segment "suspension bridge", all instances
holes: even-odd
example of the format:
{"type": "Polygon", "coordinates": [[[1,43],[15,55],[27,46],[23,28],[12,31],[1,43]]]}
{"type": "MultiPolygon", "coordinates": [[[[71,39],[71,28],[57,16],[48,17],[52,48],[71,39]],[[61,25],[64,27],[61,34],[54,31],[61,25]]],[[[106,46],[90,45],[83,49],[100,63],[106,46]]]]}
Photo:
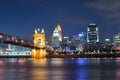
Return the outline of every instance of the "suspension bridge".
{"type": "Polygon", "coordinates": [[[8,34],[0,33],[0,42],[5,44],[9,44],[19,46],[30,48],[31,48],[31,51],[32,55],[30,55],[34,58],[44,58],[46,53],[45,42],[45,33],[43,28],[40,32],[40,29],[38,28],[39,29],[35,29],[33,36],[33,41],[31,41],[23,39],[9,35],[8,34]]]}

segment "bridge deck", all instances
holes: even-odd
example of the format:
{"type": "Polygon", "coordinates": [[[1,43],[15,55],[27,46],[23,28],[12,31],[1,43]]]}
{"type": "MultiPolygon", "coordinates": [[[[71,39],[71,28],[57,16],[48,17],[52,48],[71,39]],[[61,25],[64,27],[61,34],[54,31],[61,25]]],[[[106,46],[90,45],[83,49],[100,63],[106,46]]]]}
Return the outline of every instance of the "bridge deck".
{"type": "Polygon", "coordinates": [[[34,45],[32,41],[22,39],[5,34],[1,33],[0,34],[0,41],[1,43],[10,44],[17,45],[25,47],[33,48],[37,49],[41,49],[39,47],[34,45]]]}

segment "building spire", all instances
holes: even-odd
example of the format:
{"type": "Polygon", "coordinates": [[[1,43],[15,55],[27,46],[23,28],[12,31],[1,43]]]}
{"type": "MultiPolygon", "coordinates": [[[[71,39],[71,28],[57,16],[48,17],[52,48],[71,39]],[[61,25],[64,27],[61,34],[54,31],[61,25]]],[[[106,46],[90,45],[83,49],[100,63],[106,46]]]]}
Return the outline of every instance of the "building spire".
{"type": "Polygon", "coordinates": [[[41,33],[45,33],[43,28],[42,27],[41,33]]]}
{"type": "Polygon", "coordinates": [[[61,27],[59,23],[57,26],[58,31],[61,31],[61,27]]]}
{"type": "Polygon", "coordinates": [[[40,28],[38,28],[38,33],[40,33],[40,28]]]}
{"type": "Polygon", "coordinates": [[[59,41],[62,42],[62,30],[60,24],[59,25],[58,23],[57,28],[59,35],[59,41]]]}
{"type": "Polygon", "coordinates": [[[36,27],[34,33],[37,34],[38,33],[36,29],[36,27]]]}

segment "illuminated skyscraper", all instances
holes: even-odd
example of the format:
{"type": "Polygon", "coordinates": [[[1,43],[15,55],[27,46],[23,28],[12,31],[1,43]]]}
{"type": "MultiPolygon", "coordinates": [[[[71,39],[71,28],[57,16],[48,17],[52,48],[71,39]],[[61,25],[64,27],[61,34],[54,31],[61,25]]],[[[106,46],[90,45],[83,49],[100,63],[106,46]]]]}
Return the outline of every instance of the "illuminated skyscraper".
{"type": "Polygon", "coordinates": [[[120,33],[118,33],[118,34],[114,36],[114,46],[116,50],[120,50],[120,33]]]}
{"type": "Polygon", "coordinates": [[[60,46],[59,41],[59,33],[57,28],[56,27],[53,33],[52,42],[52,47],[58,48],[60,46]]]}
{"type": "Polygon", "coordinates": [[[60,24],[59,25],[58,23],[57,28],[59,35],[59,41],[62,42],[62,30],[60,24]]]}
{"type": "Polygon", "coordinates": [[[91,44],[97,44],[95,43],[99,42],[99,35],[98,26],[96,24],[92,23],[88,26],[87,31],[87,42],[91,44]]]}

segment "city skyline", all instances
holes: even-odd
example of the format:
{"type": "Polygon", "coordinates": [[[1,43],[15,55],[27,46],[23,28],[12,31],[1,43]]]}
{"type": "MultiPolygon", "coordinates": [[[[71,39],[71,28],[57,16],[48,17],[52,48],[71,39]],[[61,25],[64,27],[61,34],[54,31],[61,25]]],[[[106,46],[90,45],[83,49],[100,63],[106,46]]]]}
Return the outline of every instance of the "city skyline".
{"type": "Polygon", "coordinates": [[[46,0],[19,0],[21,1],[14,0],[8,1],[10,0],[3,0],[5,1],[0,1],[0,12],[1,10],[0,17],[0,32],[11,35],[21,37],[29,37],[33,36],[34,30],[35,28],[39,27],[40,29],[44,28],[45,30],[46,36],[52,36],[53,31],[55,27],[56,27],[58,23],[61,25],[62,29],[63,36],[71,36],[79,34],[79,32],[83,32],[87,33],[87,28],[90,23],[94,23],[99,26],[100,41],[102,41],[106,38],[114,39],[113,38],[113,36],[120,32],[120,26],[119,28],[120,23],[119,8],[120,10],[119,0],[110,0],[109,2],[107,1],[102,0],[98,1],[94,0],[91,1],[87,0],[83,1],[79,0],[71,1],[73,0],[65,0],[67,1],[61,0],[50,0],[52,1],[46,0]]]}

